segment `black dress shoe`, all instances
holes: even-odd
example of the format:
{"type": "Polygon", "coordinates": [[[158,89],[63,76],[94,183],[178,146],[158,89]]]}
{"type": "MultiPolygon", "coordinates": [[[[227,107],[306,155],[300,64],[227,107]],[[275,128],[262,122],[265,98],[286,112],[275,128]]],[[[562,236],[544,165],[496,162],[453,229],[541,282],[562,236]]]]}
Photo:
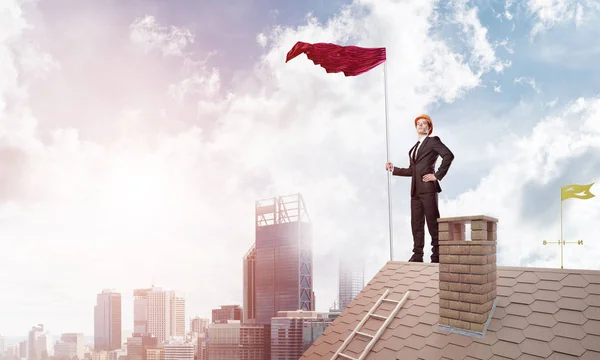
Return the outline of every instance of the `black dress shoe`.
{"type": "Polygon", "coordinates": [[[410,262],[423,262],[423,257],[418,255],[414,255],[407,261],[410,262]]]}

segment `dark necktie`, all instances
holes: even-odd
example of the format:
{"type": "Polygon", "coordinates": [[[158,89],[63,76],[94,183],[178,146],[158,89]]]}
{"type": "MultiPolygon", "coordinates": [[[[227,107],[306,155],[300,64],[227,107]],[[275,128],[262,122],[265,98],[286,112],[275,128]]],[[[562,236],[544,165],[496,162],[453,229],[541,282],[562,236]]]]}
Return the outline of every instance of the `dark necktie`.
{"type": "Polygon", "coordinates": [[[416,162],[416,157],[418,145],[419,145],[420,141],[417,141],[417,142],[414,146],[412,150],[412,157],[414,162],[416,162]]]}

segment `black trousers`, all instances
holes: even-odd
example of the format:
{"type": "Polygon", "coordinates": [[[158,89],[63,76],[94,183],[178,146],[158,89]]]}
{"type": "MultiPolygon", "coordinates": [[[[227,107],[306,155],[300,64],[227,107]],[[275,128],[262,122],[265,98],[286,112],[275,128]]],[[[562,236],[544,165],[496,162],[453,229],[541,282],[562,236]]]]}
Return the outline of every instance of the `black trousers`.
{"type": "Polygon", "coordinates": [[[424,238],[425,234],[424,230],[425,220],[431,237],[432,253],[432,260],[439,260],[439,236],[437,219],[439,218],[438,197],[437,191],[432,193],[416,194],[411,197],[411,224],[414,244],[413,253],[418,256],[423,256],[424,242],[424,238]]]}

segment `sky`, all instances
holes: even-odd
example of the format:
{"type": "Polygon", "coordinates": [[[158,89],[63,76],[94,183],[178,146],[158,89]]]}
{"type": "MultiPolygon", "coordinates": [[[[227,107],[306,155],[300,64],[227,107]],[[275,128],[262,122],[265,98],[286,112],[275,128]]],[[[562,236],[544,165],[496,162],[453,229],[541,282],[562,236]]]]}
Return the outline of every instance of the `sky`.
{"type": "MultiPolygon", "coordinates": [[[[67,1],[7,0],[0,2],[0,284],[7,295],[0,297],[0,335],[24,336],[31,327],[41,322],[52,333],[75,332],[93,335],[93,309],[97,294],[107,287],[123,293],[123,330],[132,329],[133,289],[154,285],[173,289],[187,298],[187,316],[210,317],[212,309],[224,304],[242,304],[242,258],[254,242],[255,200],[301,193],[313,224],[314,287],[318,311],[327,311],[337,298],[338,259],[358,257],[365,265],[365,284],[390,260],[389,243],[384,74],[382,65],[356,78],[327,73],[302,55],[286,64],[285,55],[297,41],[387,48],[387,65],[390,159],[396,166],[408,166],[407,153],[416,140],[413,118],[424,112],[432,116],[434,131],[456,156],[439,193],[441,216],[486,215],[498,218],[498,262],[500,266],[560,267],[559,246],[542,246],[542,241],[560,239],[561,220],[560,186],[600,182],[600,69],[597,65],[600,7],[596,1],[555,0],[501,1],[364,0],[346,1],[311,0],[299,2],[266,0],[196,1],[67,1]]],[[[587,200],[570,199],[562,203],[562,227],[564,240],[584,240],[584,245],[565,245],[565,268],[598,269],[600,197],[587,200]]],[[[410,179],[393,177],[391,191],[393,218],[394,260],[406,261],[411,255],[410,179]]],[[[426,259],[431,254],[427,234],[426,259]]]]}

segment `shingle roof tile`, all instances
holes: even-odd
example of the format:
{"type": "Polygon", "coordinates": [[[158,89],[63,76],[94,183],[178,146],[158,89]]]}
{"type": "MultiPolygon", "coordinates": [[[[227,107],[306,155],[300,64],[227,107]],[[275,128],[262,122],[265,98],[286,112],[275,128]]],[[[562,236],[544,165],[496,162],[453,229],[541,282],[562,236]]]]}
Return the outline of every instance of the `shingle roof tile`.
{"type": "Polygon", "coordinates": [[[547,342],[553,339],[555,336],[553,332],[553,328],[546,327],[535,325],[530,325],[525,329],[523,330],[523,334],[529,339],[539,340],[542,341],[547,342]]]}
{"type": "Polygon", "coordinates": [[[501,356],[512,359],[514,359],[521,355],[522,352],[518,345],[513,343],[502,340],[500,340],[494,344],[491,349],[493,354],[501,356]]]}
{"type": "Polygon", "coordinates": [[[514,293],[509,297],[509,301],[513,304],[520,304],[529,305],[535,301],[535,299],[531,294],[527,293],[514,293]]]}
{"type": "Polygon", "coordinates": [[[586,336],[586,332],[579,326],[571,324],[563,323],[559,323],[552,328],[553,333],[558,336],[580,340],[586,336]]]}
{"type": "Polygon", "coordinates": [[[583,313],[586,318],[594,320],[600,320],[600,307],[593,306],[589,306],[583,313]]]}
{"type": "Polygon", "coordinates": [[[538,289],[536,288],[535,283],[518,283],[511,289],[516,293],[520,293],[531,294],[535,293],[538,289]]]}
{"type": "MultiPolygon", "coordinates": [[[[386,289],[391,288],[389,299],[401,300],[406,291],[411,291],[410,296],[372,349],[366,359],[504,359],[563,359],[567,358],[600,359],[600,271],[497,267],[497,304],[483,339],[448,332],[438,328],[439,314],[439,268],[438,264],[388,262],[303,356],[302,359],[330,359],[333,354],[380,297],[386,289]]],[[[370,339],[357,335],[343,353],[358,357],[370,339]]],[[[382,320],[370,319],[361,330],[366,333],[374,334],[382,324],[382,320]]],[[[385,316],[391,313],[394,304],[384,302],[375,313],[385,316]]]]}
{"type": "Polygon", "coordinates": [[[559,322],[568,323],[578,325],[583,325],[587,320],[582,312],[578,311],[568,310],[564,309],[560,309],[557,313],[554,314],[555,319],[559,322]]]}
{"type": "Polygon", "coordinates": [[[418,357],[419,359],[428,360],[437,360],[441,358],[444,353],[441,349],[434,347],[430,345],[426,345],[421,349],[420,349],[418,353],[418,357]]]}
{"type": "Polygon", "coordinates": [[[596,274],[582,274],[583,277],[591,284],[600,284],[600,275],[596,274]]]}
{"type": "Polygon", "coordinates": [[[600,359],[600,352],[592,351],[586,351],[580,358],[580,360],[595,360],[600,359]]]}
{"type": "Polygon", "coordinates": [[[582,276],[578,274],[569,274],[559,282],[564,286],[579,287],[581,287],[579,288],[585,287],[589,284],[587,280],[582,276]]]}
{"type": "Polygon", "coordinates": [[[555,291],[539,289],[531,295],[537,300],[541,300],[554,302],[561,298],[561,295],[555,291]]]}
{"type": "Polygon", "coordinates": [[[588,296],[584,298],[584,301],[587,305],[592,306],[600,306],[600,295],[595,295],[591,294],[593,295],[588,295],[588,296]]]}
{"type": "Polygon", "coordinates": [[[532,271],[528,271],[523,273],[516,278],[517,282],[522,283],[534,284],[538,282],[539,280],[538,276],[532,271]]]}
{"type": "Polygon", "coordinates": [[[586,291],[590,294],[593,294],[600,295],[600,284],[594,283],[596,284],[591,284],[586,287],[586,291]]]}
{"type": "Polygon", "coordinates": [[[538,312],[550,314],[554,314],[559,311],[559,307],[555,301],[536,300],[530,305],[530,309],[535,312],[538,312]]]}
{"type": "Polygon", "coordinates": [[[581,299],[570,298],[564,297],[557,301],[557,306],[562,309],[572,310],[577,311],[583,311],[589,306],[581,299]]]}
{"type": "Polygon", "coordinates": [[[586,350],[592,350],[598,352],[600,352],[600,336],[592,335],[587,335],[581,342],[581,343],[586,350]]]}
{"type": "Polygon", "coordinates": [[[600,321],[592,320],[588,320],[582,327],[583,329],[586,333],[600,336],[600,321]]]}
{"type": "Polygon", "coordinates": [[[573,298],[582,299],[588,296],[588,294],[584,288],[578,287],[566,286],[561,288],[558,292],[558,294],[562,297],[573,298]]]}
{"type": "Polygon", "coordinates": [[[520,346],[521,351],[526,354],[539,357],[546,358],[551,355],[553,351],[550,347],[547,342],[533,339],[527,339],[521,343],[520,346]]]}
{"type": "Polygon", "coordinates": [[[549,342],[550,348],[556,352],[557,352],[578,357],[582,355],[586,351],[582,345],[580,341],[572,339],[557,336],[549,342]]]}

